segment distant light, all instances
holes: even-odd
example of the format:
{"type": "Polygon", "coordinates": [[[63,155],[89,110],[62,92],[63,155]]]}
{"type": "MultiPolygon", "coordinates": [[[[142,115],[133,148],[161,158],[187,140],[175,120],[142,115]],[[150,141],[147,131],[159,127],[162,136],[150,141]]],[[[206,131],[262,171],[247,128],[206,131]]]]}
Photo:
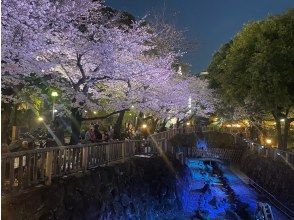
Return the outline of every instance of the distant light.
{"type": "Polygon", "coordinates": [[[132,105],[131,108],[134,108],[134,105],[132,105]]]}
{"type": "Polygon", "coordinates": [[[182,67],[180,66],[179,65],[178,73],[179,75],[183,75],[182,71],[182,67]]]}
{"type": "Polygon", "coordinates": [[[129,115],[131,116],[133,114],[130,113],[129,115]]]}
{"type": "Polygon", "coordinates": [[[278,153],[276,154],[280,156],[280,153],[276,152],[278,153]]]}
{"type": "Polygon", "coordinates": [[[242,126],[240,124],[236,124],[236,127],[240,128],[242,126]]]}
{"type": "Polygon", "coordinates": [[[54,109],[55,114],[57,112],[59,111],[56,109],[54,109]]]}
{"type": "Polygon", "coordinates": [[[229,124],[227,125],[225,126],[227,127],[231,127],[233,126],[229,124]]]}
{"type": "Polygon", "coordinates": [[[59,94],[55,91],[54,90],[51,94],[52,97],[57,97],[58,95],[59,94]]]}
{"type": "Polygon", "coordinates": [[[86,113],[87,113],[87,110],[83,111],[86,113]]]}
{"type": "Polygon", "coordinates": [[[281,117],[280,122],[285,122],[285,120],[286,119],[282,118],[281,117]]]}
{"type": "Polygon", "coordinates": [[[188,125],[186,126],[190,126],[190,122],[185,123],[188,125]]]}
{"type": "Polygon", "coordinates": [[[43,117],[38,117],[37,121],[38,120],[40,122],[44,121],[43,117]]]}
{"type": "Polygon", "coordinates": [[[147,127],[147,124],[143,124],[142,127],[144,129],[148,128],[147,127]]]}
{"type": "Polygon", "coordinates": [[[273,143],[272,142],[272,140],[270,139],[266,139],[266,143],[269,144],[273,143]]]}
{"type": "Polygon", "coordinates": [[[199,74],[200,75],[206,75],[210,74],[206,71],[204,71],[199,74]]]}
{"type": "Polygon", "coordinates": [[[92,112],[95,114],[97,114],[97,112],[95,111],[92,112]]]}

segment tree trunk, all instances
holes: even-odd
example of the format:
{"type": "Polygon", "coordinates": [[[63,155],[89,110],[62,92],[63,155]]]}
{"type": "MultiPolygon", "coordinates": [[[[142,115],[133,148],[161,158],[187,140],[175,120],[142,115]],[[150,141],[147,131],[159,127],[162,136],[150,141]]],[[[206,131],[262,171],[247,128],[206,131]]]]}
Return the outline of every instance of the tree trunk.
{"type": "Polygon", "coordinates": [[[141,111],[137,117],[137,123],[135,127],[135,130],[139,130],[137,129],[141,126],[143,119],[142,121],[143,115],[143,114],[141,111]]]}
{"type": "Polygon", "coordinates": [[[11,133],[11,127],[9,126],[10,122],[10,116],[12,108],[12,104],[10,103],[2,103],[3,112],[2,110],[1,115],[1,143],[4,144],[9,144],[9,136],[11,133]]]}
{"type": "Polygon", "coordinates": [[[166,126],[167,121],[168,120],[164,119],[161,126],[159,130],[159,132],[162,132],[166,130],[165,126],[166,126]]]}
{"type": "Polygon", "coordinates": [[[290,126],[290,121],[286,119],[285,120],[284,132],[283,139],[283,149],[285,150],[287,149],[287,145],[288,137],[290,126]]]}
{"type": "Polygon", "coordinates": [[[120,112],[115,125],[114,128],[114,139],[121,139],[122,137],[121,132],[122,128],[122,124],[123,120],[126,110],[124,110],[120,112]]]}
{"type": "Polygon", "coordinates": [[[71,111],[71,119],[70,117],[71,123],[71,135],[70,144],[73,145],[78,144],[80,135],[81,124],[82,120],[82,114],[79,110],[78,108],[72,108],[71,111]]]}
{"type": "Polygon", "coordinates": [[[281,150],[286,150],[287,148],[288,135],[290,126],[290,124],[292,120],[287,119],[283,122],[282,123],[278,117],[275,121],[276,121],[277,138],[278,142],[278,148],[283,149],[281,150]]]}

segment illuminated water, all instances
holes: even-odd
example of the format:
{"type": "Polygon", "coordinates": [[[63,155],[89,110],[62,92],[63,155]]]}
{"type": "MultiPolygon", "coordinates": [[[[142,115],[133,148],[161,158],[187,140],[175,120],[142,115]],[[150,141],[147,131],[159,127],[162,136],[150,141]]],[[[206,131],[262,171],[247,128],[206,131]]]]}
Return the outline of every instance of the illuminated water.
{"type": "MultiPolygon", "coordinates": [[[[257,207],[257,202],[260,201],[260,195],[233,173],[226,166],[216,162],[207,162],[195,159],[189,159],[186,163],[191,172],[191,176],[189,178],[189,183],[182,187],[181,192],[180,191],[182,205],[186,216],[207,219],[240,219],[254,219],[254,214],[257,207]]],[[[273,212],[277,219],[286,219],[273,207],[273,212]]]]}

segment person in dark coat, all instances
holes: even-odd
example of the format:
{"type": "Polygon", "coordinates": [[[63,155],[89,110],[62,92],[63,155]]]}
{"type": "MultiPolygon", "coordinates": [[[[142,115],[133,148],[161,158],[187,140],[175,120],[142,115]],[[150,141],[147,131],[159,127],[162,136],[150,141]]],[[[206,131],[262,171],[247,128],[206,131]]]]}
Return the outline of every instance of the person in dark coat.
{"type": "Polygon", "coordinates": [[[98,141],[102,141],[102,134],[99,130],[99,126],[100,125],[96,124],[94,126],[94,131],[96,140],[98,141]]]}

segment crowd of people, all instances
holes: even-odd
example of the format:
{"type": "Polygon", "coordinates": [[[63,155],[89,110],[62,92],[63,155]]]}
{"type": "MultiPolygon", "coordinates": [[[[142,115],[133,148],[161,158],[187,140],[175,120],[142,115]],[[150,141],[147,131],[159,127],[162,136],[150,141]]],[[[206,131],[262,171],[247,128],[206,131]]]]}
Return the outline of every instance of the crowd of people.
{"type": "MultiPolygon", "coordinates": [[[[80,136],[80,141],[81,143],[90,142],[104,142],[113,141],[118,139],[114,134],[114,130],[111,125],[107,130],[101,130],[99,124],[90,124],[90,125],[87,130],[82,130],[80,136]]],[[[139,129],[135,130],[135,128],[130,124],[126,124],[126,126],[121,135],[122,140],[123,139],[141,139],[143,134],[141,130],[139,129]]]]}

